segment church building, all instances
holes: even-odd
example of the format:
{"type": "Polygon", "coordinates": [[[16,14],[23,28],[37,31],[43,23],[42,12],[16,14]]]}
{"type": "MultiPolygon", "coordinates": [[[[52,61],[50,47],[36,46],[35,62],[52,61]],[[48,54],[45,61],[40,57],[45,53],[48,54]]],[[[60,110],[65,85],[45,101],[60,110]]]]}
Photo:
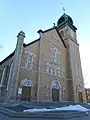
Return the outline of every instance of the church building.
{"type": "Polygon", "coordinates": [[[57,25],[53,24],[55,25],[51,28],[46,30],[41,30],[41,29],[37,31],[40,37],[36,40],[27,44],[24,43],[25,33],[22,31],[19,32],[17,36],[17,42],[16,47],[13,53],[12,53],[2,61],[0,63],[0,100],[2,97],[3,101],[11,101],[15,100],[26,101],[30,101],[34,100],[41,101],[77,101],[82,102],[86,100],[85,93],[84,83],[81,64],[79,49],[79,44],[78,44],[76,31],[77,29],[74,25],[72,18],[68,15],[64,13],[58,20],[57,25]]]}

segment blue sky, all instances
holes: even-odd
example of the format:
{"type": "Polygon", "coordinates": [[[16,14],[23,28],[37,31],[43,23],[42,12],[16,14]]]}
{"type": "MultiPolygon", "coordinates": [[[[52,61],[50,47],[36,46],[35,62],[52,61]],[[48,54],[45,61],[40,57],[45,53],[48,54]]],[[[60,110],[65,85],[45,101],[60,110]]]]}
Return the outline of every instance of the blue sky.
{"type": "Polygon", "coordinates": [[[65,9],[67,14],[71,16],[74,22],[74,24],[77,28],[77,38],[80,45],[81,60],[82,64],[83,72],[85,81],[85,85],[86,87],[90,87],[90,74],[89,70],[90,62],[90,55],[88,51],[90,51],[90,46],[89,48],[90,42],[90,0],[14,0],[0,0],[0,47],[1,45],[0,52],[0,61],[2,60],[8,55],[15,49],[17,39],[16,38],[17,35],[20,30],[23,30],[26,34],[25,42],[27,43],[36,39],[37,38],[38,38],[37,30],[42,29],[42,30],[47,29],[52,27],[54,22],[56,23],[58,19],[63,13],[63,6],[65,9]]]}

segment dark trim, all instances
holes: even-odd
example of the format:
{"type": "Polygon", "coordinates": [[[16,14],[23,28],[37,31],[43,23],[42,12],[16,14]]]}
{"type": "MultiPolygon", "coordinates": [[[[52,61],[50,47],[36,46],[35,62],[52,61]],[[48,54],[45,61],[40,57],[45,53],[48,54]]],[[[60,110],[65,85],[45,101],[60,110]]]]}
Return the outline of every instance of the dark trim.
{"type": "Polygon", "coordinates": [[[50,31],[56,28],[54,27],[43,31],[43,33],[50,31]]]}
{"type": "Polygon", "coordinates": [[[59,29],[61,29],[67,25],[75,32],[76,32],[77,28],[69,22],[67,21],[64,22],[56,27],[59,29]]]}
{"type": "Polygon", "coordinates": [[[56,30],[64,46],[66,49],[66,45],[59,32],[57,28],[55,27],[56,30]]]}
{"type": "Polygon", "coordinates": [[[12,53],[3,60],[0,62],[0,65],[4,62],[6,61],[13,56],[14,56],[15,51],[12,53]]]}
{"type": "Polygon", "coordinates": [[[39,41],[41,39],[39,38],[27,44],[24,43],[23,46],[26,47],[30,45],[39,41]]]}

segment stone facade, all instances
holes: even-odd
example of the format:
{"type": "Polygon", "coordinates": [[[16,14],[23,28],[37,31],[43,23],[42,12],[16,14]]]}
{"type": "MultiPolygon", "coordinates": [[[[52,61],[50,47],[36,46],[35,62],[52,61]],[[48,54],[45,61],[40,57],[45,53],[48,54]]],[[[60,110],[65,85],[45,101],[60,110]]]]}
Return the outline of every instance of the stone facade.
{"type": "Polygon", "coordinates": [[[77,42],[76,33],[76,29],[74,25],[70,23],[70,17],[64,14],[60,19],[57,25],[52,28],[45,31],[39,30],[38,32],[40,36],[40,38],[28,44],[24,44],[24,40],[25,34],[21,31],[18,35],[17,43],[15,51],[12,55],[7,58],[0,63],[0,67],[1,69],[0,73],[1,79],[0,77],[1,83],[0,89],[1,91],[1,97],[3,92],[3,91],[7,91],[2,95],[8,97],[7,101],[8,100],[38,100],[57,101],[68,100],[73,101],[78,101],[82,102],[85,101],[85,93],[83,77],[82,72],[81,64],[80,60],[79,45],[77,42]],[[7,65],[11,66],[10,67],[8,71],[7,80],[6,88],[3,87],[5,82],[6,82],[5,74],[7,74],[5,70],[7,65]],[[63,20],[62,22],[62,17],[64,18],[63,20]],[[5,65],[5,69],[4,68],[5,65]]]}

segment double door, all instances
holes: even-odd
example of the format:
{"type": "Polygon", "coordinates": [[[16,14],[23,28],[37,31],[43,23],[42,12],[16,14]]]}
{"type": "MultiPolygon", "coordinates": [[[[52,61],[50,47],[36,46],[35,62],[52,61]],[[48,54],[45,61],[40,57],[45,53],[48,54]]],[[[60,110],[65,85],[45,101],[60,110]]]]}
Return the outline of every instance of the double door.
{"type": "Polygon", "coordinates": [[[23,86],[22,91],[22,100],[25,101],[30,101],[31,97],[31,87],[25,86],[23,86]]]}

